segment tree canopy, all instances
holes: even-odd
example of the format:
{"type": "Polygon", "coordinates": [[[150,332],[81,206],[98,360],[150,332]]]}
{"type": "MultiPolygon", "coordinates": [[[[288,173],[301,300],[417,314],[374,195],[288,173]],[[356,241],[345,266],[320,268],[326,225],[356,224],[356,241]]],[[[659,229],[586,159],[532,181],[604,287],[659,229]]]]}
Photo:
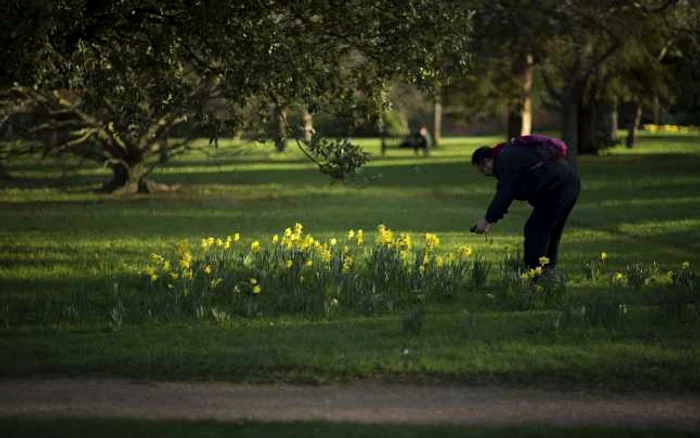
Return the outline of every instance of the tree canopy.
{"type": "MultiPolygon", "coordinates": [[[[11,127],[15,135],[32,141],[23,143],[19,152],[51,155],[74,154],[112,167],[114,178],[104,186],[108,190],[147,190],[148,158],[166,148],[174,155],[188,146],[188,138],[175,142],[163,141],[177,124],[188,123],[209,129],[214,137],[235,131],[255,114],[260,121],[268,115],[268,106],[302,102],[311,109],[338,105],[356,112],[378,113],[385,102],[388,81],[398,75],[423,87],[438,87],[449,74],[466,66],[470,13],[461,1],[393,0],[259,1],[53,0],[8,3],[0,38],[3,59],[9,59],[0,72],[2,96],[1,118],[5,131],[11,127]]],[[[339,155],[314,148],[307,150],[330,158],[339,155]]],[[[4,145],[4,154],[18,152],[16,148],[4,145]]],[[[329,166],[353,171],[355,167],[329,166]]],[[[357,155],[349,161],[362,164],[357,155]]]]}

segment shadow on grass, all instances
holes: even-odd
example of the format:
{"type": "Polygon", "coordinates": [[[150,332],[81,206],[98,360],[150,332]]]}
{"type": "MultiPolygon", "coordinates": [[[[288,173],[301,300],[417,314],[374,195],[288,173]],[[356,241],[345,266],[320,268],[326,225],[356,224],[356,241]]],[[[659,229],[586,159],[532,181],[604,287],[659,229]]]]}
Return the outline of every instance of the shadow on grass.
{"type": "Polygon", "coordinates": [[[240,438],[295,437],[317,438],[348,437],[402,437],[406,438],[435,436],[444,437],[463,437],[484,438],[488,437],[541,438],[568,436],[573,438],[604,437],[616,438],[687,437],[696,436],[692,433],[674,430],[591,427],[570,428],[543,426],[497,427],[445,425],[389,425],[315,421],[311,422],[266,422],[240,421],[234,422],[166,420],[143,420],[112,418],[108,419],[88,418],[48,418],[10,417],[0,419],[0,427],[7,438],[36,436],[49,437],[96,437],[100,438],[147,437],[205,437],[210,438],[235,436],[240,438]]]}
{"type": "MultiPolygon", "coordinates": [[[[661,179],[660,183],[667,184],[679,177],[697,178],[697,170],[700,165],[700,157],[683,155],[588,157],[580,163],[585,191],[587,179],[602,184],[601,190],[614,194],[616,190],[627,188],[632,181],[636,181],[640,189],[649,181],[661,179]],[[669,181],[663,181],[665,175],[669,181]]],[[[380,178],[370,187],[413,188],[440,186],[455,187],[474,182],[493,186],[494,180],[484,178],[472,169],[465,158],[461,156],[461,160],[450,163],[399,159],[395,160],[398,165],[392,165],[384,160],[380,160],[365,168],[361,176],[380,178]]],[[[180,182],[202,184],[248,185],[273,183],[288,187],[316,184],[321,186],[329,180],[314,169],[275,169],[272,164],[270,169],[242,169],[234,172],[226,170],[211,172],[170,172],[159,174],[158,178],[170,183],[180,182]]],[[[684,181],[684,183],[697,186],[697,181],[684,181]]]]}
{"type": "MultiPolygon", "coordinates": [[[[214,184],[228,185],[275,184],[296,186],[310,184],[322,184],[329,179],[317,171],[314,167],[293,169],[275,167],[287,163],[305,163],[297,159],[288,161],[267,160],[195,161],[174,162],[154,174],[155,179],[173,183],[214,184]],[[241,169],[235,171],[217,168],[231,164],[239,165],[241,169]],[[262,164],[270,167],[246,169],[246,167],[262,164]]],[[[695,176],[700,160],[700,156],[684,154],[657,154],[653,155],[615,155],[599,157],[581,157],[580,164],[583,179],[628,183],[632,179],[638,179],[641,185],[648,178],[659,178],[666,174],[670,177],[682,175],[695,176]]],[[[368,175],[382,175],[379,186],[414,187],[433,185],[454,185],[473,180],[486,181],[469,166],[468,157],[457,155],[440,156],[440,160],[454,158],[455,162],[447,163],[430,159],[412,159],[408,157],[385,157],[374,160],[363,172],[368,175]]],[[[65,178],[57,177],[24,178],[20,177],[1,182],[3,188],[52,187],[57,188],[102,183],[109,177],[105,175],[84,175],[65,178]]],[[[26,170],[51,172],[61,170],[46,164],[41,166],[28,166],[26,170]]]]}

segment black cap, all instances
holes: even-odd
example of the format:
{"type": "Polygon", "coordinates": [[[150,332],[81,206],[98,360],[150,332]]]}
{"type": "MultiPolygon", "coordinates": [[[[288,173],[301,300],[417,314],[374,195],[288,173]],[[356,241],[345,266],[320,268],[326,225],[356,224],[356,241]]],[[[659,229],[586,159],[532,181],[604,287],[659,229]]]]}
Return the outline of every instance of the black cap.
{"type": "Polygon", "coordinates": [[[481,146],[474,151],[472,155],[472,165],[479,165],[483,160],[488,158],[492,158],[492,152],[490,146],[481,146]]]}

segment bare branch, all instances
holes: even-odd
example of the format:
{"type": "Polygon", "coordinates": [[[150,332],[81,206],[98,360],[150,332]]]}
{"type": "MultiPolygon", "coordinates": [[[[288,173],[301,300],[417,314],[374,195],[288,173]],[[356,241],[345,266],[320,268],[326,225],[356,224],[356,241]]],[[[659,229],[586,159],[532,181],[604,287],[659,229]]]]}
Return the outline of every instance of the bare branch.
{"type": "Polygon", "coordinates": [[[544,69],[540,69],[540,73],[543,79],[546,88],[551,97],[560,102],[562,101],[562,94],[559,92],[557,90],[553,83],[552,79],[548,72],[544,69]]]}

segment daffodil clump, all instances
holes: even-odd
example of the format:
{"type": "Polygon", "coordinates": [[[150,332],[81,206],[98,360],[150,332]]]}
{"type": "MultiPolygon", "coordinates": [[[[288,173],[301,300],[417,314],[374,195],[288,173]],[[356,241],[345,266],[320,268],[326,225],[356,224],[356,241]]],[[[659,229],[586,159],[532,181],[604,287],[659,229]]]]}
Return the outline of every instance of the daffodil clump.
{"type": "Polygon", "coordinates": [[[562,270],[555,271],[549,270],[550,260],[546,255],[538,258],[539,265],[533,268],[523,268],[519,254],[514,257],[507,253],[502,266],[502,274],[501,283],[494,296],[501,307],[517,310],[525,310],[549,308],[562,302],[568,286],[568,278],[562,270]]]}
{"type": "Polygon", "coordinates": [[[298,223],[264,240],[246,240],[237,232],[225,237],[207,237],[200,240],[195,251],[185,242],[180,242],[173,257],[153,253],[144,271],[150,296],[159,298],[153,300],[153,308],[169,300],[178,305],[170,313],[179,313],[208,306],[229,309],[230,313],[248,315],[290,313],[328,315],[341,308],[364,312],[380,312],[424,300],[431,295],[450,296],[467,287],[474,251],[466,245],[446,254],[437,253],[441,241],[436,234],[427,233],[416,240],[410,233],[395,233],[384,225],[379,225],[372,245],[367,245],[363,229],[352,229],[342,236],[321,240],[305,232],[303,224],[298,223]]]}
{"type": "Polygon", "coordinates": [[[662,315],[669,319],[700,324],[700,292],[698,275],[694,270],[689,261],[684,261],[679,268],[674,268],[667,272],[666,277],[670,282],[670,287],[663,290],[660,299],[660,308],[662,315]]]}
{"type": "Polygon", "coordinates": [[[670,280],[673,288],[685,290],[692,294],[700,292],[698,289],[698,279],[696,274],[689,261],[683,261],[679,269],[673,269],[667,272],[667,276],[670,280]]]}
{"type": "MultiPolygon", "coordinates": [[[[508,255],[501,265],[501,280],[489,281],[492,264],[466,244],[447,251],[441,251],[441,239],[434,233],[414,234],[394,231],[382,223],[369,238],[362,229],[350,229],[341,236],[319,239],[307,232],[302,224],[298,223],[266,238],[246,239],[238,232],[222,237],[205,237],[193,245],[182,240],[171,254],[151,254],[143,272],[147,291],[143,299],[149,317],[166,319],[186,316],[227,321],[231,315],[248,316],[290,314],[313,316],[329,316],[339,311],[366,314],[384,313],[425,303],[462,297],[474,303],[515,310],[550,309],[564,305],[568,279],[564,271],[550,269],[550,260],[542,255],[536,268],[523,268],[521,257],[508,255]]],[[[667,287],[656,302],[661,306],[685,309],[698,302],[697,277],[688,261],[665,275],[658,275],[658,265],[632,264],[617,270],[607,269],[608,254],[604,252],[584,266],[583,281],[607,278],[607,285],[612,292],[619,287],[634,292],[646,286],[667,287]]],[[[624,304],[629,296],[641,303],[652,294],[618,295],[616,304],[624,304]]],[[[594,310],[596,301],[592,296],[589,308],[594,310]]]]}
{"type": "Polygon", "coordinates": [[[591,280],[596,281],[605,270],[606,268],[606,263],[608,258],[608,254],[606,252],[602,252],[598,258],[587,262],[583,266],[583,270],[585,278],[591,280]]]}
{"type": "Polygon", "coordinates": [[[692,126],[672,125],[668,124],[662,125],[648,124],[643,125],[644,130],[651,133],[671,133],[675,134],[679,133],[681,134],[696,133],[700,132],[700,127],[696,126],[692,126]]]}
{"type": "Polygon", "coordinates": [[[470,271],[474,268],[474,251],[470,246],[464,245],[446,254],[437,252],[441,241],[435,233],[426,233],[415,238],[409,233],[396,233],[381,223],[377,228],[377,234],[374,247],[370,248],[366,258],[367,264],[366,268],[371,274],[373,288],[387,292],[397,300],[388,305],[424,301],[427,297],[448,298],[454,295],[459,290],[465,290],[469,288],[470,271]]]}

